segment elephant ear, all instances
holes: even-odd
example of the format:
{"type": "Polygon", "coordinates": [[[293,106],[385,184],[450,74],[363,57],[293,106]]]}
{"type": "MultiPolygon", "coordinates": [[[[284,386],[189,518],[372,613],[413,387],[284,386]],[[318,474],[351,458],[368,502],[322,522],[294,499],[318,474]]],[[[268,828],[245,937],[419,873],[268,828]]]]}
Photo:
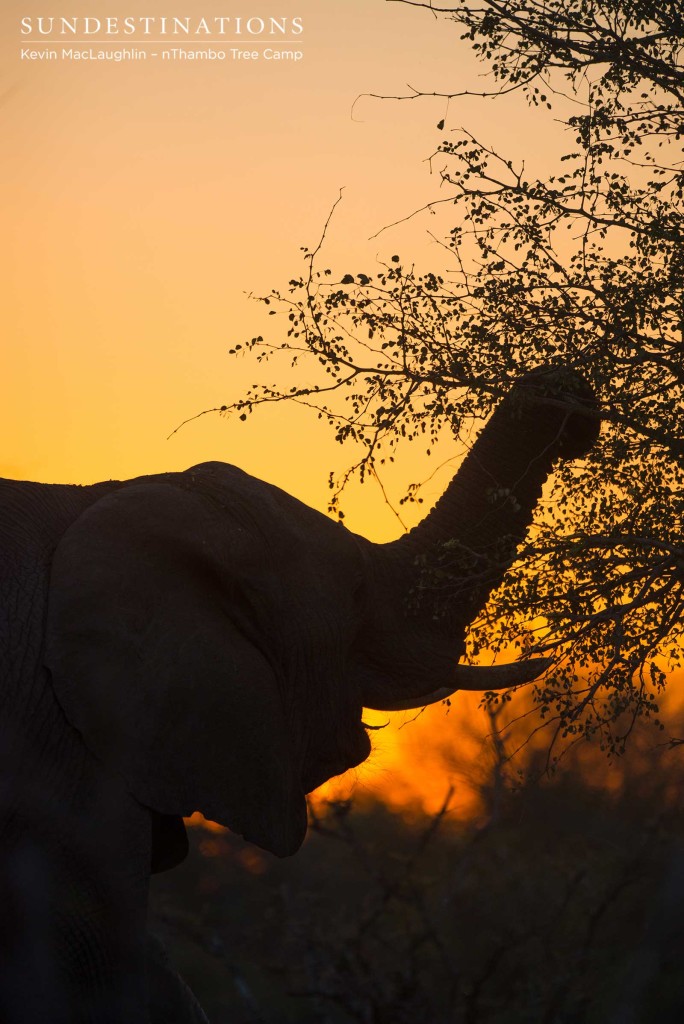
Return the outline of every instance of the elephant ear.
{"type": "Polygon", "coordinates": [[[266,560],[264,552],[251,551],[248,530],[228,526],[227,514],[199,494],[159,479],[122,488],[91,506],[64,535],[53,558],[44,656],[60,705],[91,751],[122,774],[136,799],[163,815],[187,815],[197,810],[280,857],[296,852],[306,832],[306,806],[283,701],[282,681],[252,639],[259,602],[243,592],[250,556],[257,577],[266,560]]]}

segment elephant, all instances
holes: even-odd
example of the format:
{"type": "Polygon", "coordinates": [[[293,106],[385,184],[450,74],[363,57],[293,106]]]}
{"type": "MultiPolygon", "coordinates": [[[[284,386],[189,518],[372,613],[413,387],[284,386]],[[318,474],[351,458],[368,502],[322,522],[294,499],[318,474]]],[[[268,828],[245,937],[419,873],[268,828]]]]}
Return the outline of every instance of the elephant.
{"type": "MultiPolygon", "coordinates": [[[[145,920],[150,873],[178,865],[188,850],[183,818],[197,810],[279,857],[294,854],[307,832],[306,794],[367,758],[371,743],[361,715],[364,707],[390,711],[421,707],[463,689],[491,690],[527,683],[548,667],[543,657],[490,668],[461,665],[466,629],[512,562],[555,461],[584,457],[598,438],[600,420],[596,398],[583,378],[568,368],[540,368],[519,378],[498,406],[441,498],[422,522],[392,543],[374,544],[283,491],[228,464],[204,463],[187,470],[82,486],[0,480],[1,576],[0,660],[3,714],[0,726],[0,839],[4,922],[0,927],[0,1017],[11,1024],[145,1022],[166,1019],[150,991],[155,985],[181,993],[170,968],[150,959],[145,920]]],[[[204,1019],[190,996],[180,1020],[204,1019]]]]}

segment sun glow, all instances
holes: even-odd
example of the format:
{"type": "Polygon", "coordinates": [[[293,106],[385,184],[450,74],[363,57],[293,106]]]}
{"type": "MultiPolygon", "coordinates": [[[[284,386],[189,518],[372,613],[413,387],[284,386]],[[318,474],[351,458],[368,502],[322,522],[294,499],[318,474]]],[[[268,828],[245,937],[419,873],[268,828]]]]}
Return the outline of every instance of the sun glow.
{"type": "MultiPolygon", "coordinates": [[[[364,764],[321,786],[309,797],[315,812],[324,812],[330,802],[350,800],[361,807],[370,802],[380,802],[411,824],[439,813],[448,799],[448,817],[451,822],[485,822],[493,812],[496,758],[492,741],[492,721],[481,707],[479,695],[462,693],[452,699],[452,707],[434,706],[418,712],[389,716],[367,711],[364,718],[372,724],[388,723],[387,728],[373,733],[376,738],[371,756],[364,764]]],[[[586,785],[620,795],[626,785],[652,769],[652,756],[669,756],[663,738],[670,734],[651,723],[643,723],[626,757],[611,760],[593,744],[579,745],[569,755],[567,768],[578,774],[586,785]]],[[[543,731],[521,747],[516,757],[502,768],[507,783],[519,783],[524,772],[533,768],[537,775],[548,746],[548,732],[543,731]]],[[[676,734],[684,713],[684,671],[674,675],[670,689],[661,702],[661,720],[676,734]]],[[[196,812],[186,823],[216,834],[227,831],[196,812]]],[[[502,739],[511,753],[524,741],[524,725],[502,739]]],[[[510,718],[531,706],[522,692],[511,707],[510,718]]],[[[679,798],[679,774],[673,780],[669,797],[673,803],[679,798]]],[[[218,846],[201,850],[206,857],[220,855],[218,846]]],[[[256,867],[245,865],[249,871],[260,870],[261,861],[256,867]]]]}

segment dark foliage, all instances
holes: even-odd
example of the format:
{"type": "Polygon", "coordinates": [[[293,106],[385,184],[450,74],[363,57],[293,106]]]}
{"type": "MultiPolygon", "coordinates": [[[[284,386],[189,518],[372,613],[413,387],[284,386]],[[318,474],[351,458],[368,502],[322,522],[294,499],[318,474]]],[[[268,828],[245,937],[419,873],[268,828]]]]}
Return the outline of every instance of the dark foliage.
{"type": "Polygon", "coordinates": [[[578,771],[569,769],[542,787],[530,784],[492,800],[493,776],[482,793],[496,811],[484,825],[454,825],[446,814],[409,825],[379,805],[334,804],[314,816],[311,837],[298,857],[280,862],[245,845],[229,833],[218,835],[195,829],[192,856],[184,868],[157,878],[152,925],[161,932],[214,1024],[315,1024],[386,1022],[390,1024],[542,1024],[680,1021],[684,1003],[680,964],[684,949],[684,833],[679,795],[682,779],[674,755],[668,755],[669,778],[665,784],[658,757],[639,742],[613,772],[610,789],[589,785],[578,771]]]}

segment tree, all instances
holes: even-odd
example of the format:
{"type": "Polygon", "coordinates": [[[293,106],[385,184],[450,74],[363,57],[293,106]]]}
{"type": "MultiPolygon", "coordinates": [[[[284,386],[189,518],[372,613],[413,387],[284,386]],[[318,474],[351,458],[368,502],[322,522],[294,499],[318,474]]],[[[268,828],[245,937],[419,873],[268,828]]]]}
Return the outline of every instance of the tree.
{"type": "MultiPolygon", "coordinates": [[[[620,752],[638,716],[658,716],[657,700],[671,668],[682,663],[684,556],[682,533],[684,442],[681,426],[684,392],[684,64],[684,18],[679,0],[482,0],[447,7],[397,0],[453,22],[487,67],[495,96],[518,90],[537,109],[541,129],[550,130],[559,111],[569,143],[554,175],[541,178],[484,144],[469,129],[450,130],[433,156],[445,162],[441,174],[455,223],[447,239],[450,268],[421,273],[394,256],[372,273],[336,273],[318,266],[319,249],[305,253],[307,272],[262,300],[290,320],[286,338],[273,342],[254,337],[244,348],[262,361],[277,356],[318,365],[320,376],[314,385],[255,385],[233,407],[244,417],[263,402],[292,401],[309,404],[335,428],[337,440],[361,443],[364,454],[332,488],[331,510],[339,511],[340,494],[351,475],[376,475],[404,441],[434,442],[445,429],[464,439],[523,371],[541,363],[572,365],[589,378],[601,400],[602,442],[579,472],[573,464],[558,470],[544,510],[500,589],[471,631],[471,653],[512,644],[555,654],[554,667],[534,692],[538,707],[557,740],[596,737],[608,750],[620,752]]],[[[420,486],[411,484],[404,500],[420,500],[420,486]]],[[[400,100],[426,96],[414,90],[400,100]]]]}

